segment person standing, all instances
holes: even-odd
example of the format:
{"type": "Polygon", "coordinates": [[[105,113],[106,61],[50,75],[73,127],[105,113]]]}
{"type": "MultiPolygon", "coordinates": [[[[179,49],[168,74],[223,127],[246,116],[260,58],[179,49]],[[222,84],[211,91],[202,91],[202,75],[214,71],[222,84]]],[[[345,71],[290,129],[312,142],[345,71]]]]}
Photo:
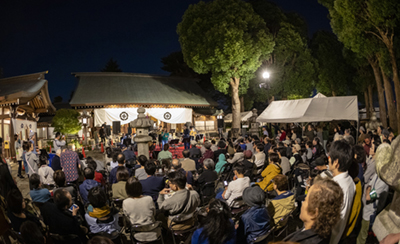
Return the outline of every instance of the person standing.
{"type": "Polygon", "coordinates": [[[25,159],[29,168],[29,173],[28,177],[33,174],[37,174],[38,170],[38,163],[39,161],[37,155],[35,154],[34,145],[30,140],[28,143],[28,146],[29,150],[25,155],[25,159]]]}
{"type": "Polygon", "coordinates": [[[35,134],[34,132],[30,132],[29,135],[29,140],[33,145],[33,151],[32,151],[36,156],[37,154],[35,142],[35,134]]]}
{"type": "Polygon", "coordinates": [[[167,132],[167,128],[164,127],[162,134],[161,132],[162,142],[162,147],[164,147],[164,145],[168,143],[169,137],[169,133],[167,132]]]}
{"type": "Polygon", "coordinates": [[[23,156],[23,153],[21,141],[18,137],[18,134],[15,134],[14,137],[15,143],[14,147],[15,146],[16,157],[18,164],[18,175],[16,175],[20,178],[24,178],[21,173],[23,156]]]}
{"type": "Polygon", "coordinates": [[[267,129],[266,126],[263,126],[262,128],[263,132],[263,136],[269,137],[269,134],[267,129]]]}
{"type": "Polygon", "coordinates": [[[184,148],[185,150],[190,149],[190,132],[186,125],[185,124],[183,132],[183,136],[184,148]]]}
{"type": "Polygon", "coordinates": [[[62,167],[66,177],[66,181],[69,183],[73,183],[77,181],[79,176],[78,173],[78,166],[80,162],[78,155],[76,152],[72,151],[72,146],[69,145],[68,148],[64,148],[62,154],[61,152],[60,163],[61,167],[62,167]]]}
{"type": "Polygon", "coordinates": [[[53,143],[54,151],[57,152],[57,150],[64,146],[65,146],[66,143],[64,139],[64,135],[62,138],[63,138],[60,142],[61,136],[61,135],[58,131],[55,136],[54,142],[53,143]]]}
{"type": "Polygon", "coordinates": [[[103,124],[100,129],[99,132],[102,144],[103,143],[105,143],[106,131],[105,125],[103,124]]]}

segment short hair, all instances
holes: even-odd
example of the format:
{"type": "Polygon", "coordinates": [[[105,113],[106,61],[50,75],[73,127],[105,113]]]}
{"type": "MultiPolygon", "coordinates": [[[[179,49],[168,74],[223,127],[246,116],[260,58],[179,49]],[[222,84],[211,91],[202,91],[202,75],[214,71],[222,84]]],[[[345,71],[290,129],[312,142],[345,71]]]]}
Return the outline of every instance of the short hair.
{"type": "Polygon", "coordinates": [[[65,174],[62,170],[58,170],[54,172],[53,177],[53,178],[55,182],[58,187],[62,187],[65,186],[66,178],[65,179],[65,174]]]}
{"type": "Polygon", "coordinates": [[[28,141],[28,151],[33,145],[34,144],[30,141],[28,141]]]}
{"type": "Polygon", "coordinates": [[[54,202],[58,209],[63,210],[66,208],[64,207],[69,207],[70,203],[70,199],[66,196],[70,193],[64,189],[57,189],[54,193],[54,202]]]}
{"type": "Polygon", "coordinates": [[[25,244],[43,244],[45,243],[45,239],[38,225],[32,221],[28,220],[22,223],[20,227],[20,232],[23,240],[25,244]]]}
{"type": "Polygon", "coordinates": [[[139,197],[143,194],[142,187],[141,183],[140,182],[136,177],[132,176],[127,181],[125,187],[126,192],[129,197],[139,197]]]}
{"type": "Polygon", "coordinates": [[[207,168],[207,169],[212,170],[214,170],[215,166],[215,164],[213,160],[214,159],[208,158],[206,158],[203,162],[204,166],[208,167],[207,168]]]}
{"type": "Polygon", "coordinates": [[[312,140],[316,141],[317,144],[321,143],[320,142],[320,141],[319,137],[314,137],[314,139],[312,140]]]}
{"type": "Polygon", "coordinates": [[[97,164],[95,160],[91,157],[90,156],[86,158],[86,164],[94,170],[98,169],[97,168],[97,164]]]}
{"type": "Polygon", "coordinates": [[[61,135],[60,132],[56,132],[55,136],[56,138],[60,136],[61,135]]]}
{"type": "Polygon", "coordinates": [[[123,153],[119,153],[117,157],[118,164],[125,164],[125,157],[123,153]]]}
{"type": "Polygon", "coordinates": [[[118,181],[127,181],[129,178],[129,172],[126,167],[122,166],[118,166],[116,173],[117,182],[118,181]]]}
{"type": "Polygon", "coordinates": [[[112,160],[113,162],[117,162],[118,160],[118,156],[119,152],[113,152],[112,155],[112,160]]]}
{"type": "Polygon", "coordinates": [[[145,155],[141,155],[138,157],[138,161],[141,166],[144,166],[148,160],[146,156],[145,155]]]}
{"type": "Polygon", "coordinates": [[[279,152],[281,156],[282,157],[286,157],[287,155],[287,149],[285,148],[279,148],[279,152]]]}
{"type": "Polygon", "coordinates": [[[155,163],[150,161],[146,163],[144,167],[145,171],[147,175],[154,175],[156,171],[157,167],[155,163]]]}
{"type": "Polygon", "coordinates": [[[14,134],[14,140],[17,140],[18,136],[18,134],[14,134]]]}
{"type": "Polygon", "coordinates": [[[350,168],[349,166],[348,173],[353,180],[357,177],[358,177],[359,171],[359,167],[360,167],[356,159],[352,160],[352,162],[350,168]]]}
{"type": "Polygon", "coordinates": [[[365,162],[366,160],[366,153],[364,147],[360,145],[356,145],[353,147],[354,155],[357,156],[356,161],[360,164],[365,162]]]}
{"type": "Polygon", "coordinates": [[[331,146],[330,149],[329,155],[332,161],[332,163],[337,160],[338,160],[339,165],[339,169],[338,167],[339,172],[345,172],[350,168],[352,161],[354,157],[353,150],[349,143],[347,141],[343,140],[337,140],[339,141],[334,141],[331,146]]]}
{"type": "Polygon", "coordinates": [[[92,167],[86,167],[84,170],[84,175],[86,179],[94,179],[95,177],[95,172],[92,167]]]}
{"type": "Polygon", "coordinates": [[[257,145],[257,149],[260,151],[263,151],[264,149],[264,145],[262,143],[258,143],[257,145]]]}
{"type": "Polygon", "coordinates": [[[211,144],[216,144],[216,143],[215,139],[212,139],[211,142],[211,144]]]}
{"type": "Polygon", "coordinates": [[[236,152],[243,152],[243,149],[242,148],[238,143],[235,147],[236,152]]]}
{"type": "Polygon", "coordinates": [[[35,174],[30,175],[29,180],[31,190],[39,188],[40,182],[41,184],[40,180],[40,176],[38,174],[34,173],[35,174]]]}
{"type": "Polygon", "coordinates": [[[29,144],[28,141],[24,141],[22,145],[22,147],[24,151],[28,151],[30,147],[29,148],[29,144]]]}
{"type": "Polygon", "coordinates": [[[40,155],[39,158],[39,164],[40,166],[45,165],[47,165],[47,162],[48,160],[46,155],[40,155]]]}
{"type": "Polygon", "coordinates": [[[11,211],[13,213],[18,214],[22,213],[23,209],[23,202],[24,200],[22,195],[18,188],[13,188],[8,192],[6,200],[7,202],[7,209],[11,211]]]}
{"type": "Polygon", "coordinates": [[[226,143],[222,140],[220,140],[217,144],[218,147],[221,148],[225,148],[226,147],[226,143]]]}
{"type": "Polygon", "coordinates": [[[280,159],[278,154],[274,152],[273,153],[269,153],[269,157],[270,161],[274,162],[275,163],[280,163],[280,159]]]}
{"type": "Polygon", "coordinates": [[[307,196],[308,198],[308,206],[306,210],[309,214],[316,215],[313,226],[311,227],[320,237],[326,238],[330,236],[332,229],[339,220],[340,218],[340,212],[342,207],[343,197],[343,192],[339,184],[334,181],[330,179],[317,176],[314,181],[314,183],[309,192],[307,196]]]}
{"type": "Polygon", "coordinates": [[[186,149],[182,151],[182,154],[184,158],[189,158],[190,156],[190,151],[186,149]]]}
{"type": "Polygon", "coordinates": [[[107,206],[107,201],[108,199],[106,194],[104,190],[101,186],[95,186],[90,189],[88,193],[88,200],[91,205],[95,208],[101,208],[105,206],[107,206]]]}
{"type": "Polygon", "coordinates": [[[237,171],[238,174],[244,174],[245,172],[245,166],[243,164],[239,163],[237,164],[233,167],[233,171],[237,171]]]}
{"type": "Polygon", "coordinates": [[[163,148],[164,151],[168,151],[169,149],[169,145],[170,144],[166,143],[163,148]]]}
{"type": "Polygon", "coordinates": [[[373,145],[374,143],[374,152],[376,152],[377,148],[381,145],[381,141],[379,140],[374,140],[373,145]]]}
{"type": "Polygon", "coordinates": [[[279,175],[276,175],[273,179],[274,184],[276,185],[278,190],[281,191],[287,191],[289,187],[288,186],[288,180],[286,176],[281,174],[277,174],[279,175]]]}
{"type": "Polygon", "coordinates": [[[184,189],[186,187],[187,179],[184,173],[180,171],[173,171],[175,172],[171,172],[168,174],[168,178],[171,183],[177,185],[179,189],[184,189]]]}
{"type": "Polygon", "coordinates": [[[306,144],[310,149],[311,147],[312,149],[313,145],[312,141],[307,141],[306,144]]]}
{"type": "Polygon", "coordinates": [[[95,236],[88,241],[87,244],[114,244],[114,242],[110,239],[108,237],[102,236],[96,235],[98,236],[95,236]]]}
{"type": "Polygon", "coordinates": [[[176,170],[180,169],[182,166],[181,161],[178,159],[173,159],[172,162],[172,167],[176,170]]]}
{"type": "Polygon", "coordinates": [[[212,145],[210,141],[206,141],[204,142],[204,146],[206,149],[210,149],[212,145]]]}

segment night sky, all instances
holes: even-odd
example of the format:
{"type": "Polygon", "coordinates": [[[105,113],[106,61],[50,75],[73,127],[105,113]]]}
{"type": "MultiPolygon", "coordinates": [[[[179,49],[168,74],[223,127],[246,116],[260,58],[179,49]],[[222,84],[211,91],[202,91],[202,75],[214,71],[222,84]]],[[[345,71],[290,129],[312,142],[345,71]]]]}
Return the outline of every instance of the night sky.
{"type": "MultiPolygon", "coordinates": [[[[111,57],[116,59],[124,72],[157,74],[168,75],[161,68],[161,58],[166,56],[172,52],[180,50],[176,28],[189,4],[200,2],[196,0],[95,0],[13,0],[0,2],[0,65],[3,69],[4,77],[15,76],[48,70],[49,91],[51,98],[61,95],[67,102],[77,83],[75,77],[70,74],[74,72],[99,72],[111,57]]],[[[328,11],[315,0],[274,0],[284,11],[297,12],[304,16],[308,24],[310,38],[315,31],[322,29],[331,30],[327,17],[328,11]]]]}

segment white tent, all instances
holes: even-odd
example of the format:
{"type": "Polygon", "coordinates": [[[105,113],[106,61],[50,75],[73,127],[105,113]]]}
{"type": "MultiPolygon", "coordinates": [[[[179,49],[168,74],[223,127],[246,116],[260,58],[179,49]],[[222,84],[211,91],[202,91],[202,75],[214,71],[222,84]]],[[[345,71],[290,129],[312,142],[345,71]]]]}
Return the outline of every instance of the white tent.
{"type": "Polygon", "coordinates": [[[357,96],[327,97],[318,96],[318,97],[295,100],[274,101],[261,113],[257,119],[258,122],[279,123],[306,122],[317,122],[339,120],[350,120],[357,121],[359,120],[358,109],[358,103],[357,96]]]}
{"type": "MultiPolygon", "coordinates": [[[[252,111],[244,111],[246,112],[242,112],[240,113],[241,119],[241,121],[247,121],[252,115],[252,111]]],[[[228,123],[232,122],[232,113],[225,115],[224,118],[224,122],[228,123]]]]}
{"type": "Polygon", "coordinates": [[[313,98],[320,98],[327,97],[321,93],[316,94],[313,98]]]}

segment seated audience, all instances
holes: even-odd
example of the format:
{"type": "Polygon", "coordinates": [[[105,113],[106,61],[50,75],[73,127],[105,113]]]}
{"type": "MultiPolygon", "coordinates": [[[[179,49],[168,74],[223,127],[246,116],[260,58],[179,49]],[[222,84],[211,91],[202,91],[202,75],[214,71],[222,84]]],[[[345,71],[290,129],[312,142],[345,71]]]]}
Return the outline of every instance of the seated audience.
{"type": "Polygon", "coordinates": [[[61,148],[60,148],[56,150],[56,154],[51,161],[51,168],[52,168],[54,172],[58,170],[62,170],[62,168],[60,164],[60,158],[61,152],[61,148]]]}
{"type": "Polygon", "coordinates": [[[122,155],[123,153],[126,162],[128,163],[135,162],[136,158],[136,157],[135,153],[132,150],[128,149],[128,148],[126,144],[130,144],[131,143],[127,141],[127,142],[121,145],[122,155]]]}
{"type": "Polygon", "coordinates": [[[147,178],[147,175],[144,168],[145,165],[148,161],[146,156],[142,155],[140,155],[137,160],[137,162],[140,164],[140,168],[137,168],[135,171],[135,177],[139,180],[143,180],[147,178]]]}
{"type": "Polygon", "coordinates": [[[29,220],[22,223],[20,230],[21,235],[24,244],[45,244],[46,240],[42,233],[40,226],[36,223],[32,221],[29,220]]]}
{"type": "MultiPolygon", "coordinates": [[[[126,186],[126,190],[128,198],[124,200],[123,205],[123,210],[126,217],[127,215],[132,225],[147,225],[155,223],[155,217],[156,209],[152,197],[148,196],[144,196],[142,190],[142,186],[139,180],[134,177],[128,179],[126,186]]],[[[136,240],[145,242],[146,241],[153,241],[157,239],[160,234],[158,230],[153,232],[138,233],[134,236],[136,240]]],[[[155,163],[148,162],[146,165],[155,163]]]]}
{"type": "Polygon", "coordinates": [[[91,167],[94,170],[95,176],[94,180],[103,185],[105,185],[105,180],[102,173],[98,172],[97,169],[98,166],[96,161],[90,157],[87,157],[87,162],[86,160],[87,166],[87,167],[91,167]]]}
{"type": "Polygon", "coordinates": [[[293,154],[289,161],[291,165],[292,168],[298,164],[303,162],[303,159],[302,159],[300,154],[299,154],[301,150],[301,146],[299,144],[295,144],[294,146],[293,144],[292,151],[293,154]]]}
{"type": "Polygon", "coordinates": [[[146,179],[140,181],[144,195],[150,196],[153,200],[156,203],[159,195],[159,193],[165,186],[165,182],[163,177],[158,177],[154,175],[156,171],[156,167],[155,163],[151,162],[147,162],[145,166],[145,170],[147,175],[146,179]]]}
{"type": "Polygon", "coordinates": [[[270,230],[271,225],[271,221],[266,208],[265,207],[266,196],[264,192],[261,188],[257,186],[247,187],[243,192],[243,200],[250,208],[240,217],[239,224],[237,231],[237,243],[253,243],[254,238],[264,235],[270,230]]]}
{"type": "Polygon", "coordinates": [[[281,174],[282,170],[279,164],[280,160],[279,155],[275,153],[270,153],[269,156],[269,162],[268,166],[264,169],[261,175],[264,179],[260,182],[255,183],[260,186],[260,188],[264,190],[265,191],[270,192],[274,190],[274,187],[271,180],[276,176],[276,175],[281,174]]]}
{"type": "Polygon", "coordinates": [[[164,143],[163,150],[160,152],[159,153],[157,159],[158,160],[160,161],[164,159],[172,159],[172,154],[169,150],[169,145],[167,142],[165,145],[164,143]]]}
{"type": "Polygon", "coordinates": [[[229,161],[227,162],[233,164],[237,162],[241,162],[245,159],[244,158],[243,150],[240,145],[236,145],[234,148],[234,152],[235,152],[232,159],[228,159],[227,161],[229,161]]]}
{"type": "Polygon", "coordinates": [[[11,221],[11,225],[14,231],[19,232],[20,232],[20,228],[23,223],[27,221],[31,221],[35,223],[36,226],[41,227],[41,224],[38,218],[29,212],[25,210],[26,206],[25,202],[21,193],[16,187],[9,192],[6,200],[7,202],[7,211],[8,209],[7,215],[11,221]]]}
{"type": "Polygon", "coordinates": [[[289,187],[287,177],[281,174],[277,174],[273,179],[273,189],[277,192],[277,196],[270,201],[267,208],[270,215],[273,220],[274,224],[277,225],[277,228],[281,228],[285,226],[288,222],[279,222],[280,219],[288,214],[295,209],[295,197],[293,193],[288,190],[289,187]]]}
{"type": "Polygon", "coordinates": [[[306,160],[307,162],[311,162],[311,161],[313,157],[313,143],[312,141],[308,141],[305,143],[306,151],[306,160]]]}
{"type": "Polygon", "coordinates": [[[182,153],[182,154],[184,158],[181,162],[182,166],[182,168],[186,171],[196,171],[196,165],[195,161],[189,158],[190,154],[190,151],[188,150],[184,150],[182,153]]]}
{"type": "Polygon", "coordinates": [[[88,198],[88,194],[90,189],[93,189],[91,188],[101,185],[96,181],[94,180],[95,174],[93,168],[89,167],[88,167],[84,169],[84,173],[85,179],[81,185],[79,186],[79,190],[83,201],[85,205],[86,204],[89,203],[88,198]]]}
{"type": "Polygon", "coordinates": [[[190,154],[190,158],[200,158],[201,156],[201,151],[198,147],[197,149],[197,144],[196,140],[191,140],[191,148],[189,150],[190,154]]]}
{"type": "Polygon", "coordinates": [[[218,146],[218,150],[214,151],[214,162],[218,163],[219,157],[220,154],[224,154],[224,156],[227,152],[226,149],[226,145],[225,141],[221,140],[220,140],[217,145],[218,146]]]}
{"type": "Polygon", "coordinates": [[[328,169],[328,164],[327,166],[325,159],[321,157],[320,157],[316,159],[310,164],[313,165],[314,165],[316,169],[320,172],[321,177],[326,177],[333,178],[332,172],[328,169]]]}
{"type": "Polygon", "coordinates": [[[212,159],[214,158],[214,154],[212,150],[211,149],[211,142],[209,141],[207,141],[204,143],[205,151],[202,155],[202,156],[199,161],[200,165],[202,165],[204,160],[208,158],[212,159]]]}
{"type": "Polygon", "coordinates": [[[231,214],[230,209],[226,203],[217,199],[213,199],[209,204],[207,210],[207,215],[204,221],[199,227],[193,234],[191,240],[191,244],[207,244],[211,243],[226,244],[236,244],[235,237],[236,233],[234,223],[231,219],[231,214]]]}
{"type": "MultiPolygon", "coordinates": [[[[119,166],[111,170],[109,177],[109,183],[112,184],[116,183],[117,181],[116,175],[118,167],[119,167],[125,167],[125,158],[124,154],[120,153],[119,153],[117,157],[118,163],[118,165],[119,166]]],[[[128,171],[131,176],[131,171],[128,167],[127,169],[128,171]]]]}
{"type": "Polygon", "coordinates": [[[120,231],[120,227],[118,224],[119,215],[117,210],[109,207],[107,203],[108,199],[106,194],[104,190],[99,186],[95,187],[91,188],[88,194],[88,199],[92,207],[93,208],[88,208],[88,212],[85,215],[85,219],[89,227],[91,233],[98,233],[103,232],[109,234],[120,231]]]}
{"type": "Polygon", "coordinates": [[[229,183],[225,188],[226,189],[222,192],[222,196],[221,194],[217,194],[217,198],[226,200],[229,206],[235,208],[241,207],[240,206],[240,204],[236,202],[232,204],[233,200],[238,197],[241,197],[244,189],[250,185],[250,180],[249,178],[244,176],[245,170],[244,166],[242,164],[238,164],[233,168],[234,176],[234,180],[229,183]]]}
{"type": "Polygon", "coordinates": [[[211,141],[211,149],[213,152],[217,150],[218,150],[218,146],[216,145],[216,141],[217,140],[213,139],[211,141]]]}
{"type": "Polygon", "coordinates": [[[261,172],[265,164],[266,156],[266,154],[264,152],[264,145],[262,143],[258,143],[260,144],[257,144],[256,149],[255,147],[256,152],[254,156],[254,164],[256,165],[257,169],[257,173],[261,172]]]}
{"type": "Polygon", "coordinates": [[[192,185],[193,185],[193,176],[192,172],[188,171],[186,171],[183,169],[182,168],[181,162],[177,159],[173,159],[172,162],[172,167],[171,171],[180,171],[186,176],[187,180],[187,184],[192,185]]]}
{"type": "Polygon", "coordinates": [[[225,154],[221,153],[220,155],[219,153],[218,161],[216,165],[215,169],[218,174],[222,172],[220,171],[222,170],[224,165],[227,163],[226,159],[225,154]]]}
{"type": "Polygon", "coordinates": [[[53,190],[55,191],[59,189],[64,189],[68,191],[71,195],[74,203],[76,203],[77,192],[73,186],[67,186],[64,172],[61,170],[56,170],[53,175],[56,186],[57,187],[53,190]]]}
{"type": "Polygon", "coordinates": [[[53,177],[54,172],[52,168],[47,165],[48,160],[46,156],[42,156],[42,154],[39,158],[39,162],[40,166],[38,170],[38,175],[40,176],[40,180],[42,184],[55,184],[53,177]]]}
{"type": "Polygon", "coordinates": [[[287,156],[287,152],[286,152],[285,148],[279,148],[278,153],[279,156],[281,161],[280,164],[280,165],[282,169],[282,174],[285,175],[291,170],[291,166],[289,160],[287,156]]]}
{"type": "Polygon", "coordinates": [[[110,171],[113,169],[118,166],[118,156],[119,152],[113,152],[112,155],[112,161],[110,163],[110,168],[109,172],[110,171]]]}
{"type": "Polygon", "coordinates": [[[251,151],[250,150],[246,150],[242,153],[244,154],[244,159],[242,163],[244,165],[245,169],[245,176],[249,177],[250,181],[253,177],[253,174],[254,164],[255,163],[251,162],[252,155],[253,156],[251,151]]]}
{"type": "Polygon", "coordinates": [[[42,185],[40,181],[40,176],[37,174],[33,174],[31,175],[30,175],[29,179],[30,189],[31,187],[30,195],[33,202],[38,202],[43,203],[49,201],[51,197],[51,194],[48,189],[40,187],[42,186],[42,185]]]}
{"type": "Polygon", "coordinates": [[[301,244],[308,244],[313,243],[324,244],[328,244],[332,231],[332,230],[339,221],[340,217],[340,213],[342,206],[343,192],[339,184],[327,178],[317,177],[313,186],[311,186],[301,208],[300,218],[304,223],[304,227],[286,237],[283,241],[290,241],[297,242],[301,244]]]}
{"type": "MultiPolygon", "coordinates": [[[[214,169],[214,163],[212,159],[208,158],[204,160],[203,164],[204,170],[202,174],[199,177],[197,181],[200,189],[204,186],[205,183],[212,182],[216,181],[218,178],[218,176],[214,169]]],[[[206,187],[205,187],[202,192],[204,196],[210,196],[214,194],[214,188],[206,187]]]]}
{"type": "Polygon", "coordinates": [[[129,174],[128,170],[124,167],[118,167],[116,177],[117,175],[117,180],[118,182],[112,185],[112,198],[115,199],[123,200],[127,198],[128,197],[125,189],[126,183],[129,178],[129,174]]]}
{"type": "Polygon", "coordinates": [[[253,147],[252,141],[251,143],[252,138],[249,136],[250,137],[246,137],[245,141],[246,145],[245,143],[246,147],[246,150],[250,150],[252,153],[253,154],[254,154],[253,147]]]}

